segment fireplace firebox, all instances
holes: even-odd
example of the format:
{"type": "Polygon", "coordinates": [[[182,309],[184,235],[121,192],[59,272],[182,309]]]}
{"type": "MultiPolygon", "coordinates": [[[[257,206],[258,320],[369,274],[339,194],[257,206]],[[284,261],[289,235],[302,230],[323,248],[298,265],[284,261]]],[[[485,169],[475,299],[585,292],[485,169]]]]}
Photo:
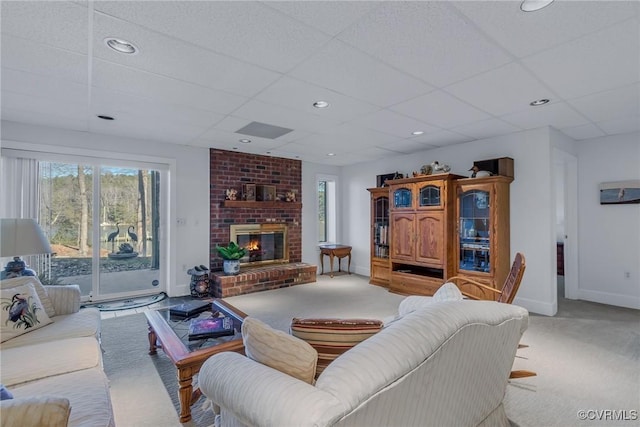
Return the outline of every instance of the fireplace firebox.
{"type": "Polygon", "coordinates": [[[231,225],[230,230],[230,239],[238,244],[239,246],[247,249],[247,255],[240,260],[242,266],[289,263],[289,251],[287,237],[287,225],[278,223],[267,223],[265,224],[245,224],[231,225]]]}

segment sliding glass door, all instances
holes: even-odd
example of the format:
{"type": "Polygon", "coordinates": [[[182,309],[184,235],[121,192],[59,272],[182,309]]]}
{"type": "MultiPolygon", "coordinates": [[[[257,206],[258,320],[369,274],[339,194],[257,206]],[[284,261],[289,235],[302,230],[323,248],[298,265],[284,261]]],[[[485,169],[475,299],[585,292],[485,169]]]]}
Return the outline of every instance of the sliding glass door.
{"type": "Polygon", "coordinates": [[[161,231],[161,197],[162,171],[151,168],[108,166],[103,165],[40,161],[40,224],[48,235],[54,254],[51,260],[49,277],[52,282],[79,284],[84,300],[96,301],[156,293],[164,290],[160,240],[161,231]]]}

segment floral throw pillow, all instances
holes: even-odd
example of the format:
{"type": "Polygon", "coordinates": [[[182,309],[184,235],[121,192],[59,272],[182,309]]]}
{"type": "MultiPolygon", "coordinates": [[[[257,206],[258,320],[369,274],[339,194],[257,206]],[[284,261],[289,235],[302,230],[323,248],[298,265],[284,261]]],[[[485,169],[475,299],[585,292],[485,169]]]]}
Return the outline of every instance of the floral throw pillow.
{"type": "Polygon", "coordinates": [[[33,285],[29,283],[22,286],[15,287],[8,289],[4,289],[0,291],[0,304],[1,308],[0,313],[0,343],[42,327],[52,322],[43,307],[33,285]]]}

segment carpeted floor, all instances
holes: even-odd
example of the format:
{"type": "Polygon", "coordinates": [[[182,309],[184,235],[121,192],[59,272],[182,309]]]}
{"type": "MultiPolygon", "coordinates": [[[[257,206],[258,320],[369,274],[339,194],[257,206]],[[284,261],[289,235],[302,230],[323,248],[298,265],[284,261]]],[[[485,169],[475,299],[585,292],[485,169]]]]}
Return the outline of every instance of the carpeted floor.
{"type": "MultiPolygon", "coordinates": [[[[522,341],[530,346],[519,351],[514,368],[535,370],[539,376],[512,381],[507,388],[504,405],[513,426],[523,427],[554,426],[639,426],[640,420],[609,422],[579,419],[578,410],[597,410],[638,411],[640,399],[640,311],[580,301],[563,300],[559,301],[559,313],[553,317],[531,315],[530,325],[522,341]]],[[[105,369],[111,381],[114,409],[117,427],[152,426],[179,426],[177,414],[177,384],[175,369],[168,358],[160,351],[154,356],[148,356],[147,325],[143,314],[103,320],[103,340],[105,369]]],[[[248,314],[259,318],[279,329],[287,330],[291,317],[370,317],[384,319],[394,315],[402,296],[388,293],[384,288],[368,285],[366,277],[352,276],[319,277],[317,283],[229,298],[227,300],[248,314]]],[[[192,406],[194,420],[186,426],[204,427],[212,424],[211,413],[200,411],[200,404],[192,406]]]]}

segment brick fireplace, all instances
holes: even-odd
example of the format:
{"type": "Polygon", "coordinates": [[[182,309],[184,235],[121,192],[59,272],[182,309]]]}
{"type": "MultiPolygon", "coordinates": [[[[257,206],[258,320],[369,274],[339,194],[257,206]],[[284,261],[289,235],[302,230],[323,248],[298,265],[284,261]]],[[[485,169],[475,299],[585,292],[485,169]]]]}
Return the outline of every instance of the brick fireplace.
{"type": "Polygon", "coordinates": [[[215,296],[222,297],[315,281],[316,266],[301,263],[302,253],[302,230],[301,226],[302,206],[300,202],[302,186],[301,161],[297,160],[211,149],[210,154],[210,256],[213,292],[215,296]],[[288,264],[260,265],[257,269],[242,266],[240,276],[222,276],[222,261],[215,250],[216,244],[227,244],[231,238],[231,225],[238,226],[244,224],[286,225],[287,234],[288,264]],[[247,183],[276,186],[276,195],[282,195],[291,191],[297,194],[297,202],[278,201],[241,201],[242,186],[247,183]],[[238,198],[235,202],[225,200],[226,189],[237,189],[238,198]]]}

